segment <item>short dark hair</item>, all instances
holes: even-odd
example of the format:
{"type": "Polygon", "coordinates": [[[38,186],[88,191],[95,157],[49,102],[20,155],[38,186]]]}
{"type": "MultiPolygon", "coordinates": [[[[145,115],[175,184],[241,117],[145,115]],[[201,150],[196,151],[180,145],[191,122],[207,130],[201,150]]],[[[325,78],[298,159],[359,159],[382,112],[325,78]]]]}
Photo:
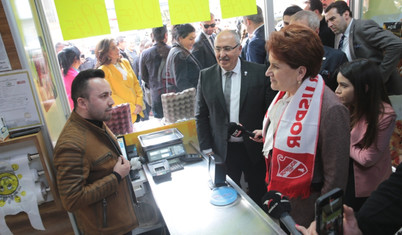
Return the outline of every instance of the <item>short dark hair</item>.
{"type": "Polygon", "coordinates": [[[262,10],[259,6],[255,6],[257,7],[257,14],[245,16],[245,18],[246,18],[257,24],[265,22],[262,20],[264,20],[262,10]]]}
{"type": "Polygon", "coordinates": [[[190,34],[190,33],[195,32],[195,28],[190,24],[181,24],[177,25],[174,25],[173,30],[173,38],[178,42],[180,37],[185,38],[190,34]]]}
{"type": "Polygon", "coordinates": [[[309,0],[310,9],[308,10],[313,11],[318,10],[318,11],[321,15],[323,11],[323,5],[321,1],[319,0],[309,0]]]}
{"type": "Polygon", "coordinates": [[[74,111],[77,106],[77,100],[79,97],[88,98],[88,81],[95,78],[105,78],[105,74],[103,70],[99,69],[88,69],[78,73],[78,74],[74,79],[72,83],[71,92],[71,97],[74,103],[74,111]]]}
{"type": "Polygon", "coordinates": [[[291,6],[285,9],[284,14],[283,12],[283,16],[288,15],[286,16],[291,16],[299,11],[300,11],[303,9],[299,7],[300,6],[294,5],[292,6],[291,6]]]}
{"type": "Polygon", "coordinates": [[[349,7],[346,2],[342,1],[336,1],[332,3],[325,9],[325,13],[326,13],[332,9],[332,8],[336,8],[339,15],[340,13],[341,17],[344,13],[344,12],[348,11],[351,18],[352,17],[353,17],[349,7]]]}
{"type": "Polygon", "coordinates": [[[154,41],[157,42],[163,42],[163,41],[165,37],[166,32],[167,34],[167,29],[166,25],[161,26],[163,27],[157,27],[152,29],[152,33],[154,41]]]}

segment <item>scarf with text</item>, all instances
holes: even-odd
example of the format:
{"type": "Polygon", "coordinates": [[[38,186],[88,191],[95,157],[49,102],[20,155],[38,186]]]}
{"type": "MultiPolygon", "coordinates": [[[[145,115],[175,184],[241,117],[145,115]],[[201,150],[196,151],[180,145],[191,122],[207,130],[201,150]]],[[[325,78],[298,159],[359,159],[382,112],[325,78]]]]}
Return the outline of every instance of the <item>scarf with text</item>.
{"type": "MultiPolygon", "coordinates": [[[[315,158],[318,140],[322,99],[325,86],[322,78],[319,74],[317,77],[305,79],[283,113],[274,136],[274,140],[272,154],[266,160],[268,169],[266,179],[268,186],[268,190],[276,190],[291,198],[298,197],[307,198],[310,194],[310,188],[313,175],[315,158]]],[[[264,128],[263,133],[266,133],[267,124],[269,120],[268,112],[277,101],[282,98],[285,92],[279,92],[270,106],[264,119],[264,128]]]]}

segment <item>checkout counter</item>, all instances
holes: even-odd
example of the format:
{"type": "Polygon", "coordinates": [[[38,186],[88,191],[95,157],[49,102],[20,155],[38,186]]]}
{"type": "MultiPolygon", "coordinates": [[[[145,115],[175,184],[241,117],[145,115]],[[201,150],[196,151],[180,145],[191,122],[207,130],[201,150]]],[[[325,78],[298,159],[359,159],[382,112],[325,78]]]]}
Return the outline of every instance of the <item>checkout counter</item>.
{"type": "MultiPolygon", "coordinates": [[[[286,234],[270,217],[249,198],[247,194],[228,177],[226,177],[226,181],[229,187],[235,190],[237,197],[230,205],[217,206],[210,203],[212,191],[210,185],[210,176],[208,170],[208,160],[203,156],[201,161],[193,162],[183,162],[183,169],[171,172],[165,181],[158,178],[154,178],[155,174],[151,171],[147,164],[143,164],[143,171],[147,180],[146,184],[149,188],[168,229],[171,234],[286,234]]],[[[195,120],[190,120],[183,122],[169,125],[141,132],[137,132],[125,135],[127,144],[136,144],[139,154],[143,156],[146,155],[138,140],[138,136],[170,128],[178,128],[183,135],[183,144],[187,153],[197,153],[198,142],[195,130],[195,120]]]]}

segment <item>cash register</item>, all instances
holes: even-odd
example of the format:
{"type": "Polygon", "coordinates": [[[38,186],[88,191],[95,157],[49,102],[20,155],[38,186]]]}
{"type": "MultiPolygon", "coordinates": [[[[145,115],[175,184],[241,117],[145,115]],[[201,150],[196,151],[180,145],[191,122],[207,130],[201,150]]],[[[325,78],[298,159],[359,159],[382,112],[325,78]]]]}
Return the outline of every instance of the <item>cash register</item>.
{"type": "Polygon", "coordinates": [[[146,134],[140,135],[138,137],[140,143],[143,149],[147,163],[148,168],[150,172],[155,180],[169,179],[172,171],[183,169],[183,166],[179,158],[187,155],[186,151],[183,144],[183,136],[181,132],[176,128],[172,128],[170,129],[164,130],[146,134]]]}

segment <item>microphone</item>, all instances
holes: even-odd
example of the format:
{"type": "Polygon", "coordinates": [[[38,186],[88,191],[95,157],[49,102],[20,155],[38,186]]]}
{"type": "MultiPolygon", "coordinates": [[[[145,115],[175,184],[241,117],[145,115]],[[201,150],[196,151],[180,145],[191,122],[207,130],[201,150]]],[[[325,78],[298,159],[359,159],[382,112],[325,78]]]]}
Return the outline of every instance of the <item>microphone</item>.
{"type": "MultiPolygon", "coordinates": [[[[249,137],[253,138],[255,137],[255,133],[253,133],[247,130],[242,126],[234,122],[231,122],[229,123],[228,132],[229,137],[230,135],[235,136],[237,133],[237,131],[241,131],[243,133],[239,136],[242,136],[244,134],[249,137]]],[[[259,136],[260,138],[262,137],[260,136],[259,136]]]]}
{"type": "Polygon", "coordinates": [[[296,235],[301,235],[301,233],[297,230],[295,226],[296,224],[292,217],[288,214],[291,210],[291,206],[288,198],[280,193],[280,192],[275,191],[271,190],[273,191],[269,191],[263,196],[262,200],[263,206],[264,211],[270,216],[276,219],[280,219],[280,220],[286,227],[291,234],[296,235]]]}

